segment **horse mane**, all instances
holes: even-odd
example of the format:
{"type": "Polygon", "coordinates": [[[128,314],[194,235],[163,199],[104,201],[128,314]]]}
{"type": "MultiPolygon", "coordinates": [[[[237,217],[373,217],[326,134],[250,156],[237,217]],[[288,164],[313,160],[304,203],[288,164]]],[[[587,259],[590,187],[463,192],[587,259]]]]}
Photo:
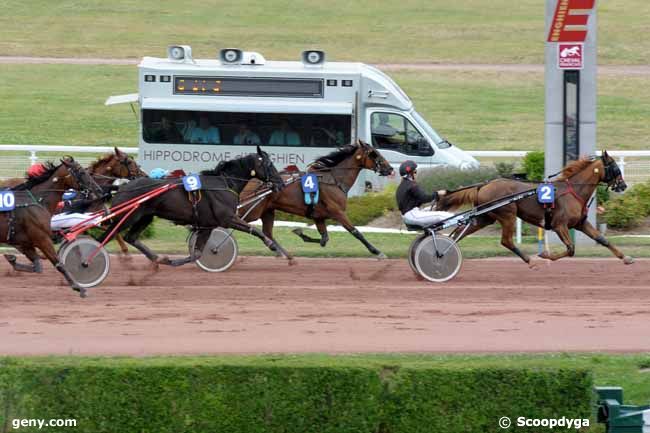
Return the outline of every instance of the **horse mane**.
{"type": "Polygon", "coordinates": [[[213,169],[204,170],[200,172],[201,175],[214,176],[221,176],[225,174],[233,174],[229,172],[238,168],[244,168],[244,161],[250,159],[252,155],[247,155],[242,157],[231,160],[219,162],[217,166],[213,169]]]}
{"type": "Polygon", "coordinates": [[[327,168],[335,167],[339,164],[344,160],[354,154],[359,146],[350,144],[351,145],[346,145],[324,156],[318,158],[310,165],[318,165],[327,168]]]}
{"type": "Polygon", "coordinates": [[[46,170],[42,175],[30,177],[28,176],[25,182],[14,187],[13,190],[25,190],[30,189],[35,186],[44,182],[49,179],[58,168],[60,166],[55,166],[52,162],[48,161],[41,163],[45,166],[46,170]]]}
{"type": "Polygon", "coordinates": [[[579,159],[574,161],[573,161],[568,164],[562,169],[561,173],[556,180],[560,181],[568,179],[572,176],[581,171],[594,162],[596,159],[592,157],[583,157],[579,159]]]}
{"type": "Polygon", "coordinates": [[[111,160],[115,154],[113,153],[107,153],[96,161],[92,163],[89,169],[90,172],[92,173],[103,163],[107,162],[111,160]]]}

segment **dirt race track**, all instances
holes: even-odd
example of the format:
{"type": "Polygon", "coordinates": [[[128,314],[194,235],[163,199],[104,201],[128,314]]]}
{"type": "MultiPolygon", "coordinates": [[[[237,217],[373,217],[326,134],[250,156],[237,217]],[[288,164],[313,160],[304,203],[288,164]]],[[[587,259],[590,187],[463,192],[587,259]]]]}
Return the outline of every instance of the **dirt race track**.
{"type": "Polygon", "coordinates": [[[104,284],[91,290],[88,298],[80,299],[48,263],[44,275],[13,274],[5,260],[0,260],[0,354],[128,354],[132,355],[285,352],[453,352],[568,351],[650,351],[650,260],[640,260],[628,267],[615,259],[564,260],[531,270],[515,259],[467,260],[458,278],[441,286],[416,281],[405,260],[341,259],[299,259],[298,265],[290,267],[281,259],[244,257],[226,274],[208,274],[191,265],[152,271],[140,256],[127,263],[114,257],[111,272],[104,284]]]}

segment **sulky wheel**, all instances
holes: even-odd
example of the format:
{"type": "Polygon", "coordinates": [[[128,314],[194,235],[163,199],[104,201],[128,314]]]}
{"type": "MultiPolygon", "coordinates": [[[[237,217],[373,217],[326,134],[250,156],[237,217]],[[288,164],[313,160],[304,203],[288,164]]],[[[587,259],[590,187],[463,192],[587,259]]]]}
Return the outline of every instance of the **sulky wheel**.
{"type": "Polygon", "coordinates": [[[418,246],[423,239],[427,237],[427,233],[422,233],[417,236],[410,245],[408,252],[408,262],[411,268],[414,273],[419,274],[415,264],[415,252],[418,246]]]}
{"type": "MultiPolygon", "coordinates": [[[[238,254],[238,245],[231,233],[221,228],[212,229],[210,236],[206,242],[200,257],[196,261],[197,265],[202,269],[208,272],[223,272],[227,270],[234,264],[238,254]]],[[[195,247],[199,232],[194,231],[190,237],[189,242],[190,254],[195,247]]]]}
{"type": "Polygon", "coordinates": [[[77,284],[83,288],[89,288],[101,284],[108,274],[110,267],[110,258],[108,252],[102,247],[100,243],[93,239],[88,237],[80,237],[71,242],[65,242],[59,250],[59,260],[77,284]],[[95,254],[89,262],[88,259],[93,254],[95,254]]]}
{"type": "Polygon", "coordinates": [[[420,241],[419,245],[415,248],[414,263],[419,274],[426,279],[433,282],[445,282],[455,277],[460,270],[462,263],[462,256],[461,251],[456,242],[444,235],[436,235],[434,248],[434,236],[428,236],[420,241]]]}

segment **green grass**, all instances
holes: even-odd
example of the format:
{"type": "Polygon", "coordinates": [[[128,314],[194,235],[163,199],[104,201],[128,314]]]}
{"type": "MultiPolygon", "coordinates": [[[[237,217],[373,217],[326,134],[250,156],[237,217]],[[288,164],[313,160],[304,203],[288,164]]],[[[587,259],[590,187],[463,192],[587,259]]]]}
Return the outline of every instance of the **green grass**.
{"type": "MultiPolygon", "coordinates": [[[[372,354],[335,356],[320,354],[294,355],[232,356],[147,357],[147,362],[151,365],[199,366],[204,365],[256,365],[265,364],[279,366],[312,366],[325,365],[335,367],[379,367],[389,365],[399,365],[405,368],[424,368],[433,366],[443,368],[537,368],[588,369],[593,371],[595,386],[620,386],[624,388],[625,403],[634,404],[650,404],[650,354],[630,354],[622,355],[589,353],[585,354],[559,353],[555,354],[460,355],[398,354],[372,354]]],[[[12,365],[37,366],[86,365],[90,367],[95,363],[103,365],[133,365],[143,362],[138,358],[110,357],[36,357],[22,358],[6,357],[0,359],[0,366],[7,362],[12,365]]]]}
{"type": "MultiPolygon", "coordinates": [[[[107,107],[102,105],[108,95],[137,92],[137,72],[134,66],[0,65],[0,99],[4,102],[0,114],[0,143],[138,146],[137,122],[130,108],[122,105],[107,107]]],[[[391,74],[413,99],[418,110],[438,131],[460,147],[469,150],[530,150],[543,148],[544,108],[544,84],[542,74],[450,72],[401,72],[391,74]]],[[[598,147],[620,150],[646,149],[650,128],[650,87],[644,77],[600,77],[599,87],[598,147]]]]}
{"type": "MultiPolygon", "coordinates": [[[[287,228],[276,228],[273,233],[277,241],[290,252],[298,257],[373,257],[363,245],[350,234],[342,232],[330,232],[330,241],[324,249],[317,244],[306,244],[287,228]]],[[[165,221],[156,220],[154,238],[145,240],[145,243],[157,252],[181,254],[187,254],[187,229],[175,226],[165,221]]],[[[464,258],[483,258],[499,256],[508,257],[516,257],[511,252],[500,245],[500,236],[481,236],[475,235],[465,239],[460,243],[464,258]]],[[[374,245],[391,258],[405,258],[409,247],[416,234],[388,234],[368,233],[363,235],[374,245]]],[[[634,257],[650,257],[650,238],[635,238],[609,237],[610,241],[622,248],[625,253],[634,257]]],[[[239,254],[248,256],[273,254],[256,238],[243,233],[235,233],[239,248],[239,254]]],[[[599,246],[584,246],[578,245],[576,257],[609,257],[616,260],[607,249],[599,246]]],[[[525,236],[521,250],[532,255],[537,254],[537,244],[533,236],[525,236]]],[[[318,232],[314,230],[305,230],[305,233],[313,237],[319,237],[318,232]]],[[[117,251],[117,244],[113,243],[109,248],[113,252],[117,251]]],[[[553,249],[559,251],[564,248],[557,244],[553,249]]]]}
{"type": "MultiPolygon", "coordinates": [[[[450,2],[442,0],[389,2],[336,0],[328,2],[309,0],[297,4],[284,0],[250,0],[235,2],[196,0],[184,5],[172,0],[152,1],[117,0],[109,2],[97,0],[75,1],[26,0],[1,2],[0,26],[3,30],[0,55],[120,57],[165,56],[167,45],[175,43],[192,44],[196,57],[214,57],[217,49],[232,46],[259,51],[270,59],[297,59],[302,50],[313,47],[324,48],[332,59],[371,62],[536,63],[543,63],[544,19],[544,3],[537,0],[522,0],[515,2],[504,0],[469,0],[450,2]]],[[[650,14],[650,4],[644,0],[612,0],[598,4],[599,54],[601,63],[646,64],[650,51],[650,39],[641,37],[647,30],[647,18],[650,14]]]]}

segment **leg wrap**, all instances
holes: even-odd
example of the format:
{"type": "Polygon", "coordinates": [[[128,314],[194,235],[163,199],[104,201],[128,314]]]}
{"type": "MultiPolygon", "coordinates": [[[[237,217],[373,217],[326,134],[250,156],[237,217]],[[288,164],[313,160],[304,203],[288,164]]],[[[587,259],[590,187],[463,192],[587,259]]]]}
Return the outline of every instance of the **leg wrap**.
{"type": "Polygon", "coordinates": [[[529,261],[530,260],[526,258],[519,248],[515,246],[515,247],[512,248],[512,250],[515,254],[528,263],[529,261]]]}
{"type": "Polygon", "coordinates": [[[595,241],[599,244],[603,246],[608,247],[610,244],[608,240],[601,234],[594,238],[595,241]]]}

